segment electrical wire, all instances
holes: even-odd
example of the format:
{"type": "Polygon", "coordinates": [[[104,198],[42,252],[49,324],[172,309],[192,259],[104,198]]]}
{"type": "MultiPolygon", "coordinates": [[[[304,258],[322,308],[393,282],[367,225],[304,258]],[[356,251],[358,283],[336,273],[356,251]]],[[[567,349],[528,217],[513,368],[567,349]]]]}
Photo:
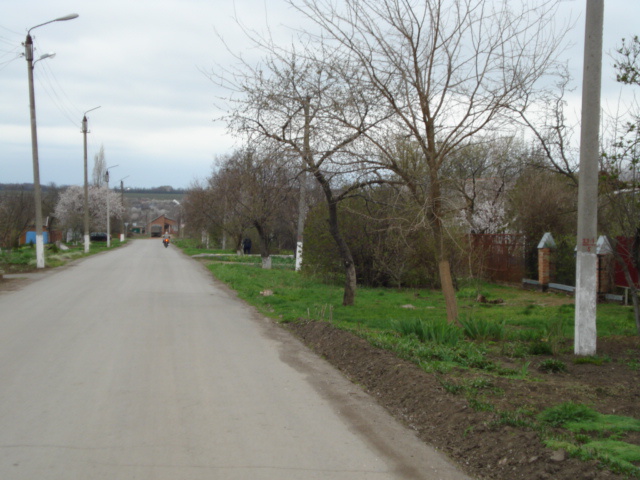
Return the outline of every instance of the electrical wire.
{"type": "MultiPolygon", "coordinates": [[[[42,62],[37,66],[41,68],[34,69],[35,75],[34,75],[45,92],[53,102],[56,107],[71,124],[78,127],[78,119],[81,119],[82,112],[70,99],[60,84],[49,62],[42,62]]],[[[34,39],[34,42],[39,50],[39,45],[34,39]]]]}
{"type": "Polygon", "coordinates": [[[23,55],[23,45],[20,39],[20,33],[14,31],[0,25],[0,29],[4,30],[15,36],[8,37],[0,34],[0,71],[7,67],[11,63],[23,55]]]}

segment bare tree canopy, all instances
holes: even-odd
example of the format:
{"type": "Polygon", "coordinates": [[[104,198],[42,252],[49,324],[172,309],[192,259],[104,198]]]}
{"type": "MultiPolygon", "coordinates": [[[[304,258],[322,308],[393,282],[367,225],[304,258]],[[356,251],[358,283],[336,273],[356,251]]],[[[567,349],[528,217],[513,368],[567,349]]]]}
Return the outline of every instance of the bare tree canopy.
{"type": "Polygon", "coordinates": [[[554,15],[558,1],[523,2],[460,0],[346,0],[340,3],[328,0],[290,0],[291,4],[321,28],[323,41],[333,42],[335,50],[343,51],[360,66],[366,87],[375,89],[394,113],[393,123],[367,136],[380,148],[385,166],[394,172],[414,194],[415,201],[424,206],[425,218],[438,244],[441,280],[450,322],[457,320],[457,310],[446,245],[445,221],[447,214],[442,169],[454,159],[456,150],[468,146],[477,136],[511,131],[516,117],[538,99],[542,91],[537,85],[546,75],[556,73],[558,66],[556,59],[562,47],[563,31],[555,28],[554,15]],[[415,176],[415,166],[407,170],[397,155],[397,142],[388,142],[391,134],[411,139],[418,147],[425,176],[415,176]]]}
{"type": "Polygon", "coordinates": [[[226,120],[231,130],[246,135],[250,142],[268,147],[275,144],[287,154],[281,160],[290,162],[293,157],[299,169],[310,173],[323,191],[328,205],[330,230],[340,252],[346,276],[343,305],[352,305],[355,299],[356,281],[355,267],[350,249],[340,232],[336,205],[357,187],[381,180],[372,176],[372,165],[361,160],[358,142],[365,132],[388,117],[386,109],[376,96],[376,91],[368,89],[360,65],[339,51],[328,49],[320,42],[300,47],[301,51],[280,48],[268,41],[253,37],[254,42],[265,54],[260,65],[254,66],[244,63],[226,75],[213,75],[212,79],[236,94],[230,101],[226,120]]]}
{"type": "Polygon", "coordinates": [[[105,152],[102,144],[99,151],[94,157],[94,165],[92,175],[93,185],[97,187],[101,187],[105,183],[106,163],[105,152]]]}

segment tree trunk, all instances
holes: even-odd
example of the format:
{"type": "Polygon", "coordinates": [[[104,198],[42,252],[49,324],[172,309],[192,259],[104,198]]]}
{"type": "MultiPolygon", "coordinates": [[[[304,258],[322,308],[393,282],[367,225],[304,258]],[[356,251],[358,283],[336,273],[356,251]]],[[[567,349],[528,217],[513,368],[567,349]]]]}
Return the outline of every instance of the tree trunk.
{"type": "Polygon", "coordinates": [[[345,281],[345,287],[343,297],[343,306],[350,306],[354,305],[357,286],[355,265],[351,263],[345,267],[346,278],[345,281]]]}
{"type": "Polygon", "coordinates": [[[236,249],[237,255],[242,255],[243,253],[243,244],[242,246],[243,236],[241,231],[240,233],[236,234],[236,249]]]}
{"type": "Polygon", "coordinates": [[[458,319],[457,302],[454,289],[449,261],[445,258],[440,258],[439,265],[439,271],[442,291],[445,300],[447,315],[447,321],[450,323],[459,323],[458,319]]]}
{"type": "Polygon", "coordinates": [[[262,226],[262,224],[256,221],[254,225],[258,233],[260,240],[260,250],[262,262],[262,269],[271,269],[272,262],[271,261],[268,234],[262,226]]]}
{"type": "Polygon", "coordinates": [[[439,264],[439,273],[442,291],[445,301],[448,322],[459,324],[458,318],[457,303],[451,272],[449,257],[445,243],[444,228],[442,224],[442,204],[440,195],[441,187],[436,168],[431,164],[429,203],[431,204],[430,221],[433,227],[437,256],[439,264]]]}
{"type": "Polygon", "coordinates": [[[338,219],[337,204],[333,201],[329,203],[329,228],[332,236],[338,247],[339,253],[345,269],[345,287],[343,299],[343,306],[354,306],[357,286],[356,275],[356,270],[352,255],[350,250],[339,229],[338,219]]]}

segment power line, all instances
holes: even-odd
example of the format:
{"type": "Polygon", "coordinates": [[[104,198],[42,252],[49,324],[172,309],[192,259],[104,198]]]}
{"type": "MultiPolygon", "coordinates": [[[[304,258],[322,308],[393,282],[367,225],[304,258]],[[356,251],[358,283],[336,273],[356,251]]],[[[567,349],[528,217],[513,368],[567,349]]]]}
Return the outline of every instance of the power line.
{"type": "Polygon", "coordinates": [[[71,122],[74,126],[78,126],[78,120],[81,116],[82,112],[70,99],[61,85],[51,67],[50,62],[43,62],[38,70],[37,78],[45,91],[65,118],[71,122]]]}
{"type": "MultiPolygon", "coordinates": [[[[0,62],[0,71],[1,71],[6,68],[9,64],[18,59],[21,58],[21,55],[17,53],[16,53],[14,57],[8,60],[0,62]]],[[[4,56],[0,56],[0,58],[1,58],[7,55],[2,55],[4,56]]]]}
{"type": "Polygon", "coordinates": [[[19,36],[21,35],[26,36],[26,34],[24,34],[3,26],[1,25],[0,24],[0,29],[4,30],[8,32],[19,36]]]}

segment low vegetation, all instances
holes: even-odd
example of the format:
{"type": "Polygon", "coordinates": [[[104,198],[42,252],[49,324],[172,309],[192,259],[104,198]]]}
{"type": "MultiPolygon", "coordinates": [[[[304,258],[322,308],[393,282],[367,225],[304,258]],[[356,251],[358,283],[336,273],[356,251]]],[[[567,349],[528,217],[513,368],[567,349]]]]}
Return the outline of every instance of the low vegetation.
{"type": "MultiPolygon", "coordinates": [[[[15,273],[36,270],[36,254],[34,244],[30,244],[19,248],[0,250],[0,271],[7,273],[15,273]]],[[[68,245],[66,251],[59,248],[54,244],[47,245],[45,248],[45,263],[47,267],[59,267],[73,260],[107,250],[106,242],[92,242],[88,254],[84,254],[84,247],[82,244],[74,245],[68,245]]],[[[111,248],[118,247],[124,243],[117,240],[112,240],[111,244],[111,248]]]]}
{"type": "MultiPolygon", "coordinates": [[[[540,412],[533,407],[505,408],[503,384],[507,381],[537,383],[565,375],[571,363],[566,357],[572,353],[574,308],[572,299],[562,295],[545,294],[477,281],[462,283],[457,294],[461,315],[461,327],[447,323],[444,299],[439,291],[415,289],[362,288],[355,306],[343,307],[341,287],[293,272],[292,266],[269,271],[243,264],[247,259],[240,256],[227,256],[205,258],[206,264],[216,277],[237,291],[238,295],[267,315],[281,322],[325,321],[365,339],[376,347],[387,350],[436,376],[442,388],[450,394],[463,396],[474,411],[494,413],[495,423],[535,431],[546,447],[565,450],[570,456],[598,462],[615,472],[640,478],[640,446],[625,441],[625,432],[636,431],[640,424],[637,419],[601,414],[589,406],[571,402],[554,405],[540,412]],[[488,300],[501,299],[499,303],[477,302],[479,295],[488,300]]],[[[598,307],[598,329],[600,337],[636,335],[632,307],[601,303],[598,307]]],[[[601,367],[612,361],[607,355],[575,358],[573,365],[601,367]]],[[[193,255],[204,250],[186,250],[193,255]]]]}

